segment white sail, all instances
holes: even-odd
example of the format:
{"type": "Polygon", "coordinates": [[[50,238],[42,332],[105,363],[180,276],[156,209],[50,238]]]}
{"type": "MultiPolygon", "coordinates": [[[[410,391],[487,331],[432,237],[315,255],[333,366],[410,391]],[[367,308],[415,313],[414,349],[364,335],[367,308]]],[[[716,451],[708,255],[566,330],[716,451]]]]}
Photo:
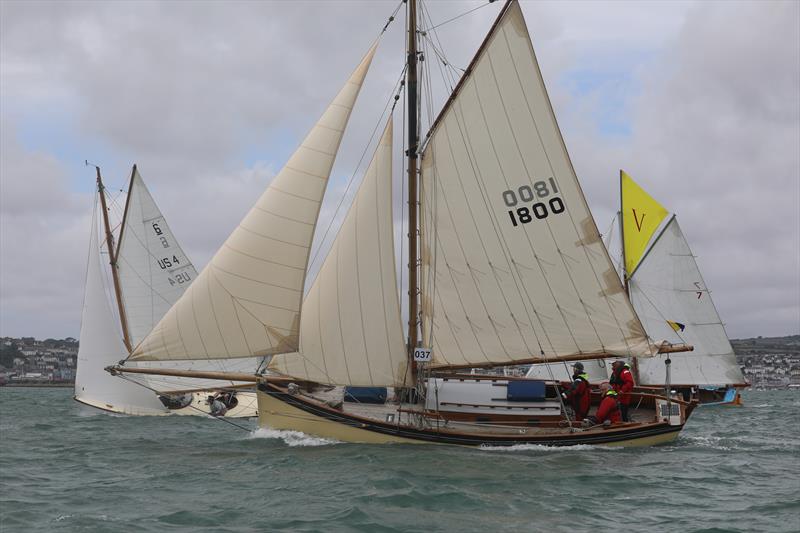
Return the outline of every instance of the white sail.
{"type": "Polygon", "coordinates": [[[75,386],[75,399],[83,403],[102,409],[118,412],[141,415],[159,415],[167,412],[154,393],[137,385],[112,376],[103,370],[106,366],[115,365],[128,355],[120,334],[118,322],[111,310],[103,283],[103,273],[98,236],[96,204],[92,223],[80,336],[75,386]]]}
{"type": "Polygon", "coordinates": [[[116,253],[117,269],[131,343],[134,347],[147,335],[197,276],[197,271],[180,246],[142,179],[135,165],[132,172],[125,212],[116,253]]]}
{"type": "Polygon", "coordinates": [[[367,386],[403,385],[406,375],[407,357],[400,315],[394,257],[392,206],[392,123],[390,119],[351,207],[327,256],[304,302],[300,328],[300,352],[275,356],[270,365],[271,370],[302,379],[325,383],[367,386]]]}
{"type": "MultiPolygon", "coordinates": [[[[197,276],[197,270],[184,252],[145,184],[136,166],[132,170],[127,202],[116,253],[116,261],[122,299],[131,343],[135,346],[147,335],[190,285],[197,276]]],[[[203,388],[214,389],[227,384],[214,380],[206,380],[133,375],[129,378],[160,392],[203,388]]],[[[208,360],[182,362],[181,367],[188,370],[244,372],[249,373],[255,372],[263,358],[244,358],[235,360],[208,360]]],[[[149,361],[142,365],[148,368],[175,368],[174,362],[161,363],[149,361]]],[[[241,383],[229,382],[230,386],[241,383]]]]}
{"type": "MultiPolygon", "coordinates": [[[[672,343],[685,343],[695,346],[692,352],[671,354],[671,383],[687,385],[731,385],[745,382],[725,330],[692,253],[674,215],[653,243],[629,283],[631,300],[649,335],[655,341],[667,340],[672,343]],[[680,331],[680,324],[686,328],[680,331]]],[[[639,382],[644,385],[662,385],[667,381],[663,356],[638,361],[639,382]]]]}
{"type": "Polygon", "coordinates": [[[146,338],[134,350],[130,360],[172,360],[228,358],[260,356],[296,351],[298,347],[300,312],[309,253],[321,203],[342,135],[376,48],[376,42],[329,107],[250,211],[191,285],[146,338]]]}
{"type": "Polygon", "coordinates": [[[421,186],[423,339],[433,350],[434,366],[505,364],[540,357],[560,357],[606,353],[614,355],[650,355],[645,333],[628,300],[605,248],[577,180],[552,109],[519,5],[513,2],[493,30],[435,126],[423,154],[421,186]]]}

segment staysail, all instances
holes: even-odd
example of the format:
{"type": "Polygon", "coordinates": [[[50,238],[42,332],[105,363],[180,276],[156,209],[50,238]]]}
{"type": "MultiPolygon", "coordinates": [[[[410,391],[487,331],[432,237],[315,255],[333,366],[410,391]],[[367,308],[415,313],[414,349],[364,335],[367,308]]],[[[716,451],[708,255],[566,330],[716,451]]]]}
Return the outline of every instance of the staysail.
{"type": "Polygon", "coordinates": [[[130,359],[134,361],[232,358],[270,355],[295,351],[298,347],[301,302],[310,249],[321,203],[342,135],[376,48],[375,43],[342,89],[296,151],[232,234],[182,296],[134,351],[130,359]]]}
{"type": "MultiPolygon", "coordinates": [[[[673,343],[685,342],[694,346],[694,351],[683,354],[671,354],[671,383],[689,385],[723,385],[740,384],[745,382],[723,325],[692,253],[676,218],[673,216],[653,243],[630,280],[629,288],[631,300],[649,335],[655,341],[666,340],[673,343]]],[[[666,382],[664,355],[659,357],[640,361],[638,367],[640,383],[644,385],[660,385],[666,382]]]]}
{"type": "Polygon", "coordinates": [[[392,195],[392,123],[390,119],[353,202],[322,266],[304,301],[300,329],[300,352],[275,356],[270,365],[271,370],[298,378],[323,383],[365,386],[383,386],[402,385],[406,378],[407,359],[398,299],[393,238],[392,195]]]}
{"type": "Polygon", "coordinates": [[[103,272],[98,235],[97,202],[95,202],[90,241],[81,325],[79,349],[75,385],[75,399],[83,403],[102,409],[138,415],[159,415],[168,412],[152,392],[136,385],[111,376],[103,370],[107,366],[116,364],[128,355],[120,334],[119,325],[110,307],[103,282],[103,272]]]}
{"type": "Polygon", "coordinates": [[[627,298],[603,244],[576,177],[553,112],[519,5],[512,1],[501,16],[431,131],[423,156],[421,184],[422,292],[423,342],[433,349],[433,367],[519,363],[544,356],[559,359],[597,354],[622,355],[650,355],[646,335],[627,298]]]}
{"type": "Polygon", "coordinates": [[[197,271],[178,243],[165,219],[134,165],[132,170],[127,201],[116,252],[117,266],[122,298],[125,308],[130,339],[133,346],[137,345],[153,328],[197,276],[197,271]]]}

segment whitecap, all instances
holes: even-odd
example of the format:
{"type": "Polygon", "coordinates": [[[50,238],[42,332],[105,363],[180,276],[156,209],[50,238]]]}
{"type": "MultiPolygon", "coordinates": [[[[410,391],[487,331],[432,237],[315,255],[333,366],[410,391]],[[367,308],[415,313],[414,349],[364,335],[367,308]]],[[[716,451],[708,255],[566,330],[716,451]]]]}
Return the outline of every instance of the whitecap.
{"type": "Polygon", "coordinates": [[[341,443],[336,440],[312,436],[299,431],[285,430],[279,430],[267,428],[259,428],[252,432],[249,437],[253,439],[278,439],[283,440],[285,444],[291,447],[302,446],[323,446],[341,443]]]}

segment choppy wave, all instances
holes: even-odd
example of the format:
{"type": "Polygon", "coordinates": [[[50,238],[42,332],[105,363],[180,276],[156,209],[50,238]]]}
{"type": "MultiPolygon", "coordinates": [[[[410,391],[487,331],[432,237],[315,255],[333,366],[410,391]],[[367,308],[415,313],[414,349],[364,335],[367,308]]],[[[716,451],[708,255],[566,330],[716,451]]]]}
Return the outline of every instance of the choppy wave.
{"type": "Polygon", "coordinates": [[[294,431],[255,428],[255,422],[236,421],[239,427],[200,417],[139,417],[103,414],[86,416],[67,390],[0,389],[0,530],[38,533],[68,531],[160,532],[229,531],[358,531],[493,532],[601,530],[618,527],[620,518],[642,531],[796,531],[800,486],[789,481],[800,479],[797,391],[746,392],[744,408],[698,409],[677,441],[650,449],[582,445],[558,448],[530,445],[476,449],[446,446],[344,444],[294,431]]]}

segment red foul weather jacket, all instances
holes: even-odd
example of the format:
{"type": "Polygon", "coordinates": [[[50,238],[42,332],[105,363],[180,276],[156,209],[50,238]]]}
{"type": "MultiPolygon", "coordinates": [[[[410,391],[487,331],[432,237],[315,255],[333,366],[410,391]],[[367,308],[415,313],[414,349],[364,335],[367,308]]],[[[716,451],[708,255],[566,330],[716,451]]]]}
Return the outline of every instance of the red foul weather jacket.
{"type": "Polygon", "coordinates": [[[612,424],[621,422],[621,415],[618,403],[618,397],[611,395],[612,396],[607,395],[602,400],[595,415],[596,421],[597,424],[601,424],[607,420],[610,420],[612,424]]]}
{"type": "Polygon", "coordinates": [[[622,367],[621,369],[614,372],[610,380],[610,382],[613,388],[618,394],[619,403],[627,406],[630,402],[630,393],[634,387],[634,380],[631,371],[626,367],[622,367]]]}
{"type": "Polygon", "coordinates": [[[581,374],[576,376],[573,376],[574,380],[570,388],[566,393],[567,401],[569,401],[575,412],[575,419],[579,421],[584,419],[588,414],[591,402],[590,387],[587,374],[581,374]]]}

